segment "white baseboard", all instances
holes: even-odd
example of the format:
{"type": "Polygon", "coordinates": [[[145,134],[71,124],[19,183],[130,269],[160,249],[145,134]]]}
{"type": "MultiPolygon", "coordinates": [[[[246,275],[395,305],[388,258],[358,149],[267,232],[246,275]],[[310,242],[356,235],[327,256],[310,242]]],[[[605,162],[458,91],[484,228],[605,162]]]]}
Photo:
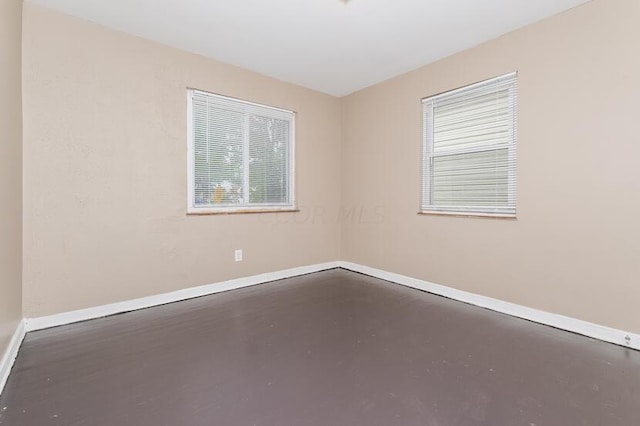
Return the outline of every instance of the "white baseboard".
{"type": "Polygon", "coordinates": [[[341,268],[371,276],[459,301],[549,326],[629,348],[640,350],[640,335],[615,329],[573,318],[547,312],[476,294],[467,292],[398,274],[349,262],[339,262],[341,268]]]}
{"type": "Polygon", "coordinates": [[[325,270],[339,268],[339,261],[306,266],[262,274],[210,284],[142,298],[89,308],[47,316],[35,318],[29,318],[25,320],[26,331],[29,332],[112,315],[180,301],[250,286],[325,270]]]}
{"type": "MultiPolygon", "coordinates": [[[[640,335],[595,324],[573,318],[547,312],[429,282],[422,280],[350,262],[336,261],[278,271],[180,290],[174,292],[84,309],[43,317],[25,319],[21,327],[23,337],[25,330],[29,332],[150,307],[194,298],[273,281],[330,269],[341,268],[364,274],[480,307],[506,314],[629,348],[640,350],[640,335]]],[[[4,370],[0,368],[0,379],[3,379],[4,370]]],[[[17,347],[22,340],[20,336],[17,347]]],[[[4,367],[4,361],[0,367],[4,367]]]]}
{"type": "Polygon", "coordinates": [[[1,395],[8,378],[11,370],[13,366],[26,333],[25,324],[24,320],[21,320],[18,325],[6,350],[0,361],[0,393],[1,395]]]}

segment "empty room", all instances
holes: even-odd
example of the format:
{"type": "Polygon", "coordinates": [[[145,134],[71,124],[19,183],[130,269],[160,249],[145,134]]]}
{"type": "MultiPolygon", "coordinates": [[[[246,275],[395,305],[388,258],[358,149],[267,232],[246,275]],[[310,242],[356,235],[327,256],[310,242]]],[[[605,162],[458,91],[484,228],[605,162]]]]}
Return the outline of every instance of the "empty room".
{"type": "Polygon", "coordinates": [[[640,109],[640,0],[0,0],[0,426],[391,426],[640,426],[640,141],[636,133],[640,109]]]}

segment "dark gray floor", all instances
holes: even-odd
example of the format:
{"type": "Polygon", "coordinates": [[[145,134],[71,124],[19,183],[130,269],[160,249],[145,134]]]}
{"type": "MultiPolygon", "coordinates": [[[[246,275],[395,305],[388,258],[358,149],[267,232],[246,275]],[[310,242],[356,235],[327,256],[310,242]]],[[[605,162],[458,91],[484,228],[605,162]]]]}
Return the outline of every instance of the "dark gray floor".
{"type": "Polygon", "coordinates": [[[640,353],[449,300],[343,270],[333,270],[159,307],[28,334],[0,402],[0,425],[120,425],[324,426],[358,425],[367,426],[413,425],[428,426],[617,426],[640,426],[640,353]]]}

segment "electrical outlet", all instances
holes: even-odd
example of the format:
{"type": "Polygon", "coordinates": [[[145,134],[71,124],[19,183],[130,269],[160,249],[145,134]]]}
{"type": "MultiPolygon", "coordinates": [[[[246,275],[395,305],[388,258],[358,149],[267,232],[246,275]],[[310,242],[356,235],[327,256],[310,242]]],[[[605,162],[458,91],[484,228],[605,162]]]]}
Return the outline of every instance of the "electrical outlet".
{"type": "Polygon", "coordinates": [[[239,249],[235,250],[235,261],[238,262],[242,261],[243,259],[243,251],[242,249],[239,249]]]}

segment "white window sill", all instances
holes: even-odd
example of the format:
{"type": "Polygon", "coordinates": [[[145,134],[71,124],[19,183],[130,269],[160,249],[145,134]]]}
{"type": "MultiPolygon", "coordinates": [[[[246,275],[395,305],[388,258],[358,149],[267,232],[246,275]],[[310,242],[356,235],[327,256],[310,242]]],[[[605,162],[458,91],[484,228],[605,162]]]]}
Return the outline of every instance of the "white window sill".
{"type": "Polygon", "coordinates": [[[277,209],[263,208],[265,209],[247,209],[225,210],[202,210],[188,211],[186,215],[191,216],[219,215],[250,214],[280,213],[296,213],[301,211],[295,208],[277,209]]]}
{"type": "Polygon", "coordinates": [[[420,211],[417,215],[434,216],[438,216],[461,217],[469,218],[492,219],[513,220],[517,220],[516,214],[498,214],[484,213],[462,212],[454,212],[432,211],[420,211]]]}

